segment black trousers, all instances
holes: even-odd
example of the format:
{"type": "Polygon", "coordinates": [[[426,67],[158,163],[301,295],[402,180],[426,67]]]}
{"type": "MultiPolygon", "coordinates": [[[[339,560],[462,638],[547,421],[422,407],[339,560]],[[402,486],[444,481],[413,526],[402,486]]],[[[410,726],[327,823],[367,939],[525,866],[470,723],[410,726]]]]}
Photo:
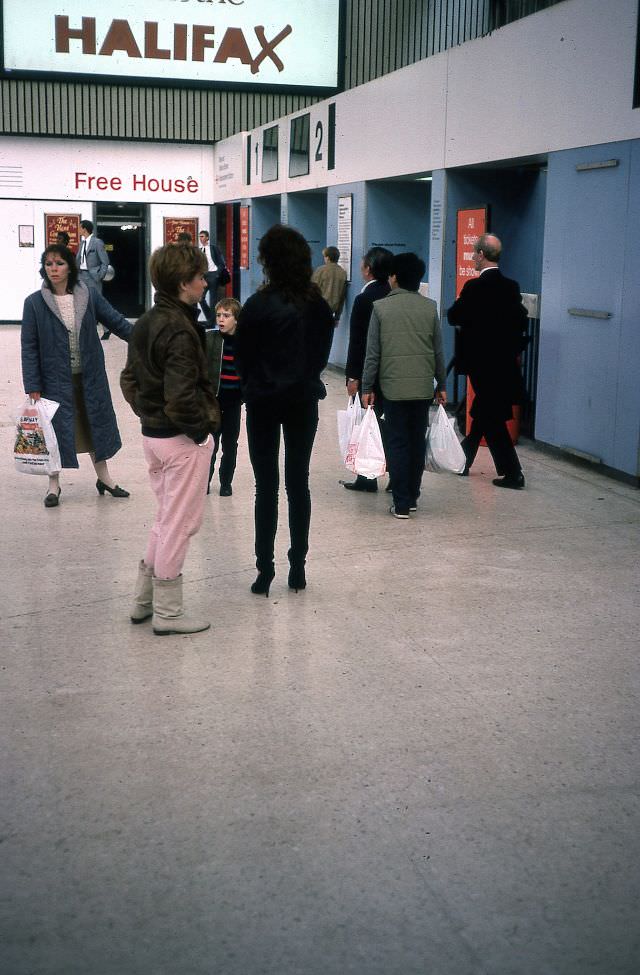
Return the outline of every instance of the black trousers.
{"type": "Polygon", "coordinates": [[[507,427],[507,422],[499,411],[493,411],[477,401],[479,397],[475,397],[473,407],[474,413],[470,430],[462,442],[466,457],[468,467],[472,466],[483,436],[489,448],[498,476],[518,477],[522,470],[519,459],[507,427]]]}
{"type": "Polygon", "coordinates": [[[417,400],[393,401],[384,399],[384,405],[386,424],[386,450],[394,505],[397,512],[405,513],[415,505],[420,494],[420,488],[425,465],[426,445],[426,433],[428,426],[428,411],[432,400],[417,400]]]}
{"type": "Polygon", "coordinates": [[[284,470],[289,516],[290,546],[288,554],[291,565],[303,566],[307,555],[311,509],[311,500],[309,488],[309,469],[312,450],[318,423],[318,404],[316,400],[291,403],[264,399],[246,405],[248,445],[256,483],[255,512],[255,543],[256,565],[259,571],[270,570],[274,559],[274,546],[278,520],[279,454],[281,430],[284,440],[284,470]]]}
{"type": "Polygon", "coordinates": [[[203,293],[200,305],[207,321],[211,324],[215,324],[215,305],[217,302],[217,295],[219,275],[218,272],[205,272],[204,276],[207,283],[207,287],[203,293]],[[209,296],[210,304],[205,300],[209,296]]]}
{"type": "Polygon", "coordinates": [[[219,468],[219,476],[220,484],[224,486],[231,486],[236,466],[238,442],[241,422],[241,400],[240,391],[220,389],[218,397],[221,413],[221,428],[214,436],[214,448],[210,465],[209,484],[212,480],[217,454],[221,443],[222,453],[219,468]]]}

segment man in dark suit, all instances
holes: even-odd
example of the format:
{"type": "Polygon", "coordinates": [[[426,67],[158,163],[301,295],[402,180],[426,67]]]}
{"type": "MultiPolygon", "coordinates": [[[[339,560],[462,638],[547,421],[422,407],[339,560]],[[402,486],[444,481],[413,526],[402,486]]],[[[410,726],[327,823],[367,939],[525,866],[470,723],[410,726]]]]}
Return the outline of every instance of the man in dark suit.
{"type": "MultiPolygon", "coordinates": [[[[79,230],[81,240],[77,260],[80,279],[89,287],[93,288],[101,293],[103,288],[102,282],[107,274],[109,266],[108,256],[103,241],[94,235],[94,223],[89,220],[81,220],[79,230]]],[[[103,326],[103,333],[101,338],[104,342],[110,338],[111,332],[103,326]]]]}
{"type": "MultiPolygon", "coordinates": [[[[360,293],[355,299],[351,310],[349,343],[345,370],[347,391],[351,397],[360,392],[365,359],[367,338],[374,302],[387,296],[390,290],[388,279],[393,253],[382,247],[373,247],[363,256],[361,264],[361,273],[365,283],[360,293]]],[[[359,475],[354,482],[340,481],[347,490],[364,491],[373,493],[378,490],[377,480],[370,480],[359,475]]],[[[382,396],[378,395],[375,399],[373,406],[379,421],[383,409],[382,396]]],[[[380,427],[384,439],[383,422],[380,427]]]]}
{"type": "Polygon", "coordinates": [[[200,247],[208,262],[208,269],[204,276],[207,282],[207,286],[201,300],[200,305],[208,322],[215,326],[215,315],[206,299],[209,294],[214,307],[217,300],[217,288],[230,282],[230,275],[226,265],[224,256],[217,246],[211,242],[207,231],[203,230],[199,233],[200,247]]]}
{"type": "Polygon", "coordinates": [[[466,282],[459,297],[448,312],[448,322],[459,329],[456,347],[456,360],[459,371],[469,376],[475,395],[470,414],[472,418],[471,429],[462,443],[466,457],[464,474],[468,474],[484,435],[499,477],[492,481],[495,486],[521,490],[525,483],[519,459],[507,428],[507,421],[512,418],[512,405],[522,403],[524,388],[518,357],[526,343],[527,312],[522,304],[519,283],[503,276],[498,267],[502,244],[494,234],[484,234],[475,242],[473,260],[479,276],[466,282]]]}

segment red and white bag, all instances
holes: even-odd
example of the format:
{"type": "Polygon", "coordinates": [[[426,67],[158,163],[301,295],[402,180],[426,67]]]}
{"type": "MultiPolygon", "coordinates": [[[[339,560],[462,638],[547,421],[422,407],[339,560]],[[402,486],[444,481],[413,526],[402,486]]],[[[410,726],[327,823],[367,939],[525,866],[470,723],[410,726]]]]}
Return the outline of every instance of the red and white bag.
{"type": "Polygon", "coordinates": [[[384,474],[386,470],[385,456],[378,421],[374,411],[372,407],[368,407],[360,424],[354,426],[345,459],[345,464],[349,470],[368,479],[374,479],[384,474]]]}
{"type": "Polygon", "coordinates": [[[17,433],[14,448],[15,467],[18,472],[30,474],[53,474],[61,471],[61,460],[56,436],[52,423],[52,419],[59,406],[57,402],[43,398],[35,401],[28,398],[17,417],[17,433]]]}

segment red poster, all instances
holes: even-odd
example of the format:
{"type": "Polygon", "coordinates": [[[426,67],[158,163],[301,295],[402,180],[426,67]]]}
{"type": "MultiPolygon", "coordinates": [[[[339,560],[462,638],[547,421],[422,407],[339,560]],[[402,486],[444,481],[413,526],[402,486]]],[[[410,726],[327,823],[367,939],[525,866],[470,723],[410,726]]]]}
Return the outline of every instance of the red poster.
{"type": "Polygon", "coordinates": [[[456,297],[458,297],[466,281],[470,278],[478,276],[473,263],[473,247],[478,238],[487,231],[487,206],[470,209],[458,209],[457,214],[456,253],[456,297]]]}
{"type": "Polygon", "coordinates": [[[79,214],[45,214],[45,247],[57,242],[57,234],[60,232],[66,232],[69,236],[69,247],[72,252],[77,253],[79,246],[79,226],[81,218],[79,214]]]}
{"type": "Polygon", "coordinates": [[[240,247],[239,251],[240,257],[239,264],[240,268],[245,270],[249,268],[249,206],[241,206],[239,215],[240,247]]]}
{"type": "Polygon", "coordinates": [[[164,238],[164,244],[177,242],[179,234],[187,233],[191,235],[191,242],[198,247],[199,243],[198,230],[198,218],[163,218],[164,238]]]}

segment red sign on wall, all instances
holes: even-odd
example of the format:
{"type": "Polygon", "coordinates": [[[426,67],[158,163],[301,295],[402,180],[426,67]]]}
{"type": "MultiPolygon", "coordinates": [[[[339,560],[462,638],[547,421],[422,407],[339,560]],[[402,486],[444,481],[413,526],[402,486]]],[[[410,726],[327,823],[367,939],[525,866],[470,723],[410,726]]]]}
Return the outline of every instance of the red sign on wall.
{"type": "Polygon", "coordinates": [[[198,230],[198,218],[171,218],[165,217],[163,222],[164,236],[164,244],[177,242],[179,234],[188,233],[191,235],[191,243],[197,246],[199,245],[198,230]]]}
{"type": "Polygon", "coordinates": [[[239,247],[239,264],[240,268],[245,270],[249,268],[249,206],[241,206],[239,212],[239,232],[240,236],[239,247]]]}
{"type": "Polygon", "coordinates": [[[78,253],[79,241],[79,226],[81,218],[79,214],[45,214],[45,246],[47,247],[57,242],[57,233],[64,232],[69,235],[69,248],[74,253],[78,253]]]}
{"type": "Polygon", "coordinates": [[[473,247],[479,237],[487,231],[487,206],[470,209],[458,209],[457,214],[456,253],[456,297],[458,297],[464,285],[468,279],[477,276],[473,261],[473,247]]]}

